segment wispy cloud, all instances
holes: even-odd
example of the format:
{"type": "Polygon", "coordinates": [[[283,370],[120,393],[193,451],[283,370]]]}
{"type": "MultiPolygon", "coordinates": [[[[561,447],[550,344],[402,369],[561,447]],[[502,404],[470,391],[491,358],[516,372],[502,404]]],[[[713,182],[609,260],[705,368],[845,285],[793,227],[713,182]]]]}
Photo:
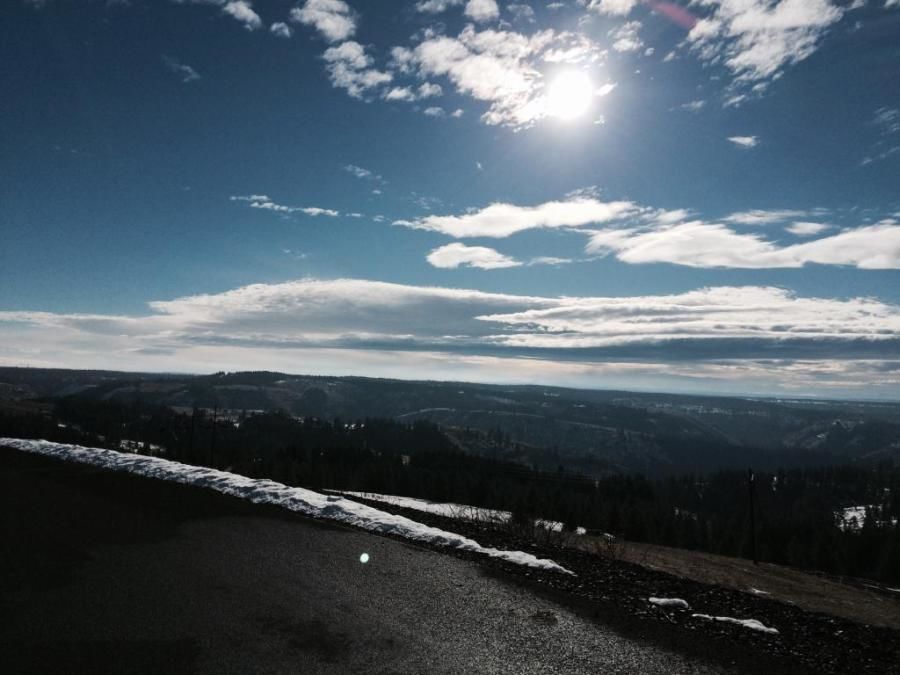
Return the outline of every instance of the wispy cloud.
{"type": "Polygon", "coordinates": [[[698,99],[683,104],[677,107],[680,109],[685,110],[689,112],[698,112],[703,109],[706,104],[705,100],[698,99]]]}
{"type": "Polygon", "coordinates": [[[758,137],[754,136],[730,136],[727,140],[739,147],[745,149],[749,149],[757,146],[759,142],[758,137]]]}
{"type": "Polygon", "coordinates": [[[754,209],[746,211],[733,213],[724,218],[725,222],[747,225],[764,225],[782,222],[793,219],[800,218],[810,215],[810,212],[804,210],[784,209],[754,209]]]}
{"type": "Polygon", "coordinates": [[[192,67],[183,63],[172,57],[167,56],[163,56],[162,59],[166,67],[172,72],[179,76],[183,83],[189,83],[201,79],[200,74],[192,67]]]}
{"type": "Polygon", "coordinates": [[[884,160],[900,152],[900,109],[895,108],[881,107],[875,111],[871,124],[877,129],[879,137],[873,145],[870,152],[860,163],[863,166],[884,160]]]}
{"type": "Polygon", "coordinates": [[[382,194],[379,188],[384,186],[388,183],[381,175],[367,168],[354,164],[346,164],[343,168],[346,172],[361,180],[365,181],[380,187],[376,189],[378,194],[382,194]]]}
{"type": "Polygon", "coordinates": [[[230,201],[244,202],[251,208],[263,210],[287,215],[301,212],[310,216],[321,216],[336,217],[340,215],[340,212],[336,210],[317,207],[308,207],[290,206],[276,203],[266,195],[258,195],[239,195],[230,197],[230,201]]]}

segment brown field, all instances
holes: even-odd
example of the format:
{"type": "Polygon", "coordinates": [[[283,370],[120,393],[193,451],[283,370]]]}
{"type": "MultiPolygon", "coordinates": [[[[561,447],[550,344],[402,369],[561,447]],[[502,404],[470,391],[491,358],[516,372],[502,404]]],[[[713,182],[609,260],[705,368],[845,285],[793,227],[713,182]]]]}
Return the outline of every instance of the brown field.
{"type": "Polygon", "coordinates": [[[900,629],[900,592],[868,580],[832,577],[768,563],[754,564],[748,560],[642,543],[624,542],[611,548],[601,538],[587,535],[574,540],[576,547],[609,555],[651,569],[700,582],[714,584],[790,604],[804,610],[823,613],[863,623],[900,629]]]}

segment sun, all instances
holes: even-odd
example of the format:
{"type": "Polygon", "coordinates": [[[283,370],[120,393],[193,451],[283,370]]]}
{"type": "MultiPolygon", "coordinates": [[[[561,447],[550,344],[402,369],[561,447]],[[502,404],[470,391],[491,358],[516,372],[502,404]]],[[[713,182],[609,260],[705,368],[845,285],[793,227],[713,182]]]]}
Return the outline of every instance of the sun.
{"type": "Polygon", "coordinates": [[[565,120],[573,119],[583,114],[590,108],[593,97],[593,85],[588,75],[580,71],[568,71],[560,74],[552,81],[547,90],[547,111],[549,115],[565,120]]]}

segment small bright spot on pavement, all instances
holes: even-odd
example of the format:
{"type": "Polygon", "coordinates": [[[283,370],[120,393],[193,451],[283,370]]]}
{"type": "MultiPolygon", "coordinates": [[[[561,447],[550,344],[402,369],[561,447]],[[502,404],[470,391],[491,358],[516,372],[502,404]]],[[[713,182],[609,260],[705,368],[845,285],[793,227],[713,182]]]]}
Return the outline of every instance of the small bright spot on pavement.
{"type": "Polygon", "coordinates": [[[367,553],[362,553],[359,558],[360,562],[364,564],[368,562],[369,560],[369,554],[367,553]]]}

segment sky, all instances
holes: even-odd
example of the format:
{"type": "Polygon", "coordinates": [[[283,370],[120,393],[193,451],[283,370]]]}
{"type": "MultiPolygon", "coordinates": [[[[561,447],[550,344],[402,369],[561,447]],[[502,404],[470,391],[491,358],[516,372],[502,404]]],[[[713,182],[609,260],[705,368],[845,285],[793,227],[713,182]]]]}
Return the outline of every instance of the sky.
{"type": "Polygon", "coordinates": [[[9,0],[0,14],[0,365],[179,372],[256,370],[721,394],[900,399],[900,43],[900,0],[590,0],[498,2],[494,0],[81,0],[9,0]]]}

